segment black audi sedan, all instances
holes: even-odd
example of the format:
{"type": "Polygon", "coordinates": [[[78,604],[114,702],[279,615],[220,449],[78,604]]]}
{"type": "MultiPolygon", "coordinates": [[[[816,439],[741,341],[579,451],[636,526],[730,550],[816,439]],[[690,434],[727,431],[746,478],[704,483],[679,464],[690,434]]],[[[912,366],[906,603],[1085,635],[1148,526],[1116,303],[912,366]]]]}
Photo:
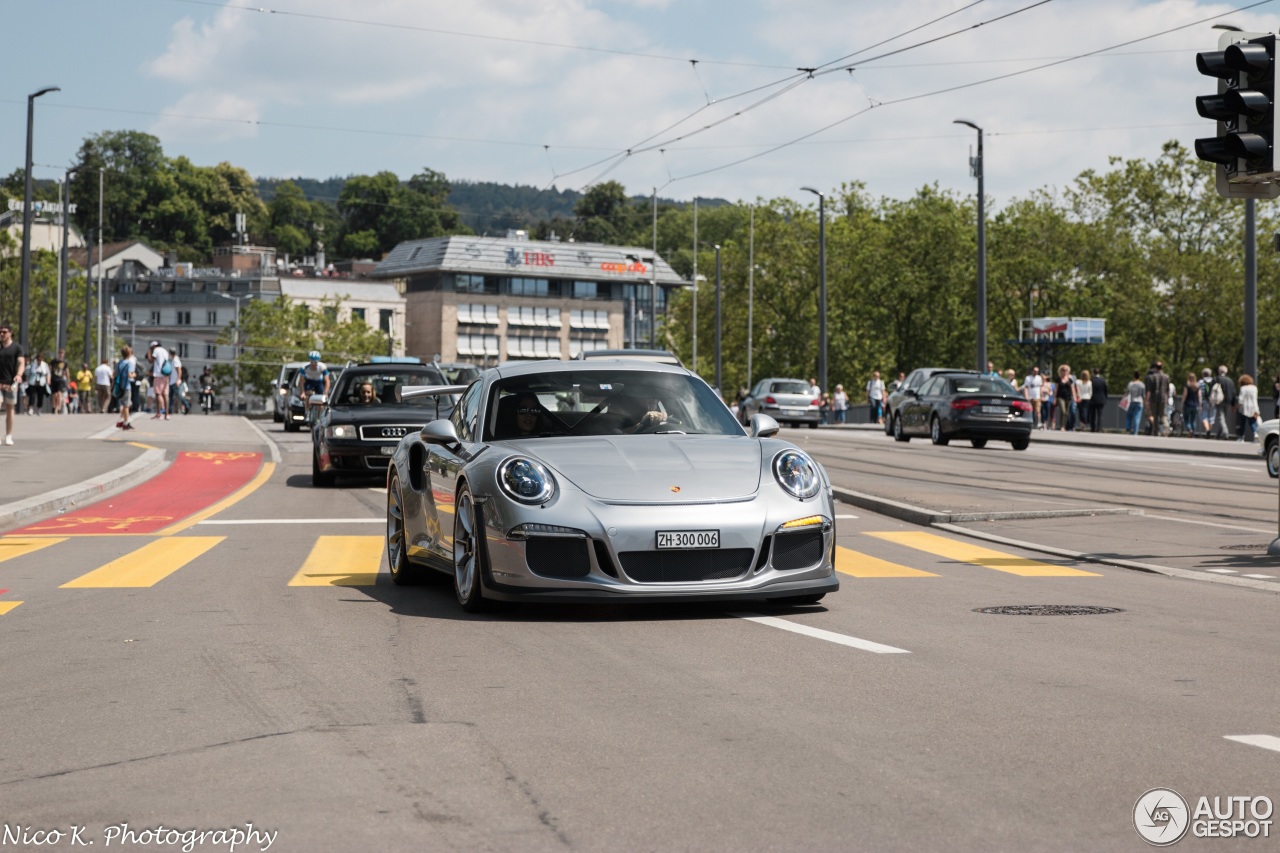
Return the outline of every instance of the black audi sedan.
{"type": "Polygon", "coordinates": [[[453,406],[452,397],[448,395],[401,398],[401,389],[407,386],[442,386],[448,384],[435,365],[384,361],[347,366],[331,390],[312,432],[313,445],[312,480],[314,487],[332,486],[339,475],[384,477],[390,458],[402,437],[418,430],[429,421],[450,416],[453,406]]]}
{"type": "Polygon", "coordinates": [[[917,389],[907,390],[893,419],[893,436],[899,441],[909,441],[913,435],[928,435],[935,445],[946,445],[953,439],[968,439],[974,448],[983,448],[989,440],[1009,441],[1015,450],[1024,450],[1029,446],[1033,423],[1031,406],[1016,389],[1005,380],[973,374],[956,374],[942,373],[932,377],[917,389]]]}

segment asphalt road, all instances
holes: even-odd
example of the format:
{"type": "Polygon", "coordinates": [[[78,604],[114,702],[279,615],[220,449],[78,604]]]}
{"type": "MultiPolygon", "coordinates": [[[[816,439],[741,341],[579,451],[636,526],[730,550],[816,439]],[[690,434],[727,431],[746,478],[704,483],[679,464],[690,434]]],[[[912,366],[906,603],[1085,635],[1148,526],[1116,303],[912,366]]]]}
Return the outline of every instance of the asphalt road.
{"type": "MultiPolygon", "coordinates": [[[[271,850],[1145,850],[1133,826],[1134,802],[1151,787],[1172,787],[1185,797],[1280,795],[1280,753],[1227,738],[1278,735],[1274,593],[1139,572],[979,541],[846,506],[837,522],[842,589],[815,607],[770,610],[717,607],[523,607],[478,617],[461,612],[446,585],[396,588],[380,564],[384,495],[374,482],[311,489],[308,436],[274,431],[282,461],[268,481],[243,500],[166,541],[201,539],[205,550],[149,587],[62,588],[63,584],[159,541],[155,536],[83,536],[0,563],[0,587],[21,587],[25,603],[0,619],[6,654],[0,657],[0,822],[65,831],[78,824],[102,847],[104,827],[255,828],[278,832],[271,850]],[[1114,607],[1120,612],[1083,616],[994,615],[980,608],[1036,604],[1114,607]]],[[[824,460],[839,484],[944,508],[1136,506],[1174,518],[1173,526],[1267,540],[1266,535],[1186,522],[1264,528],[1275,487],[1258,466],[1230,470],[1081,455],[1077,448],[987,449],[901,446],[873,433],[790,432],[824,460]],[[1179,488],[1201,501],[1179,508],[1179,488]]],[[[1178,848],[1269,850],[1274,841],[1187,838],[1178,848]]],[[[1034,533],[1065,527],[1074,518],[1032,519],[1034,533]]]]}

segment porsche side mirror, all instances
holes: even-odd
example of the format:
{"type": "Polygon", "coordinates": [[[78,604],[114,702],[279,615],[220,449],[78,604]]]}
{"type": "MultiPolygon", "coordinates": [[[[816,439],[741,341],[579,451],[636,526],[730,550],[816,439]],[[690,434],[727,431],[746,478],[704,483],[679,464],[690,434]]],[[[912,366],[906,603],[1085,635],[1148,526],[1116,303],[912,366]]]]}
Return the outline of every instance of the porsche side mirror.
{"type": "Polygon", "coordinates": [[[750,434],[752,438],[765,438],[773,436],[779,431],[780,427],[777,421],[770,416],[762,413],[756,413],[751,416],[750,423],[750,434]]]}
{"type": "Polygon", "coordinates": [[[438,419],[427,423],[420,431],[419,436],[424,443],[448,446],[459,445],[460,441],[453,423],[446,419],[438,419]]]}

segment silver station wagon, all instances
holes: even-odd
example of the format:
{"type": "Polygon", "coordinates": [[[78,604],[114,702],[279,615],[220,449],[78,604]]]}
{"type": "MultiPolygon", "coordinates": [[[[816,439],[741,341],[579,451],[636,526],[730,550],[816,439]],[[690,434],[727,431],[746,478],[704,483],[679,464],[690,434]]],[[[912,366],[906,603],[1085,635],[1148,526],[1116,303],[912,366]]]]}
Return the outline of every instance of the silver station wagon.
{"type": "Polygon", "coordinates": [[[399,441],[388,468],[386,550],[394,582],[407,583],[428,572],[451,576],[459,604],[470,612],[492,601],[588,602],[763,599],[792,604],[812,604],[836,589],[834,511],[830,483],[822,467],[793,444],[774,437],[779,425],[767,415],[756,415],[745,430],[705,381],[681,367],[635,361],[575,361],[522,363],[489,369],[468,386],[404,388],[404,395],[462,394],[450,418],[433,421],[399,441]]]}

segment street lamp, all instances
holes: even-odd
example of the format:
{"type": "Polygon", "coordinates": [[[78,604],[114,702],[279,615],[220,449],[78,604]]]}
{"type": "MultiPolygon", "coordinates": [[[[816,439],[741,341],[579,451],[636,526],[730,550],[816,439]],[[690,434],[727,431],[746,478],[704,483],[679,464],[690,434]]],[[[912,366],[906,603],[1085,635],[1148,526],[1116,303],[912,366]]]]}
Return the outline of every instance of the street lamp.
{"type": "Polygon", "coordinates": [[[971,173],[977,180],[978,253],[977,266],[977,371],[985,371],[987,362],[986,271],[984,173],[983,152],[983,129],[970,120],[957,119],[952,122],[973,128],[977,132],[978,144],[976,157],[970,158],[971,173]]]}
{"type": "Polygon", "coordinates": [[[242,299],[252,298],[253,294],[229,294],[218,292],[214,295],[235,301],[235,309],[233,349],[233,413],[238,415],[240,408],[239,346],[240,336],[240,303],[242,299]]]}
{"type": "Polygon", "coordinates": [[[820,220],[819,249],[820,282],[819,289],[819,349],[818,378],[819,386],[823,391],[827,391],[827,297],[825,251],[825,195],[812,187],[801,187],[802,191],[807,191],[819,196],[819,216],[820,220]]]}
{"type": "Polygon", "coordinates": [[[33,222],[32,195],[33,190],[32,163],[34,106],[35,99],[48,93],[60,91],[59,87],[52,86],[43,88],[28,96],[23,224],[20,299],[20,344],[25,355],[30,358],[30,281],[31,269],[30,246],[30,234],[33,222]]]}

